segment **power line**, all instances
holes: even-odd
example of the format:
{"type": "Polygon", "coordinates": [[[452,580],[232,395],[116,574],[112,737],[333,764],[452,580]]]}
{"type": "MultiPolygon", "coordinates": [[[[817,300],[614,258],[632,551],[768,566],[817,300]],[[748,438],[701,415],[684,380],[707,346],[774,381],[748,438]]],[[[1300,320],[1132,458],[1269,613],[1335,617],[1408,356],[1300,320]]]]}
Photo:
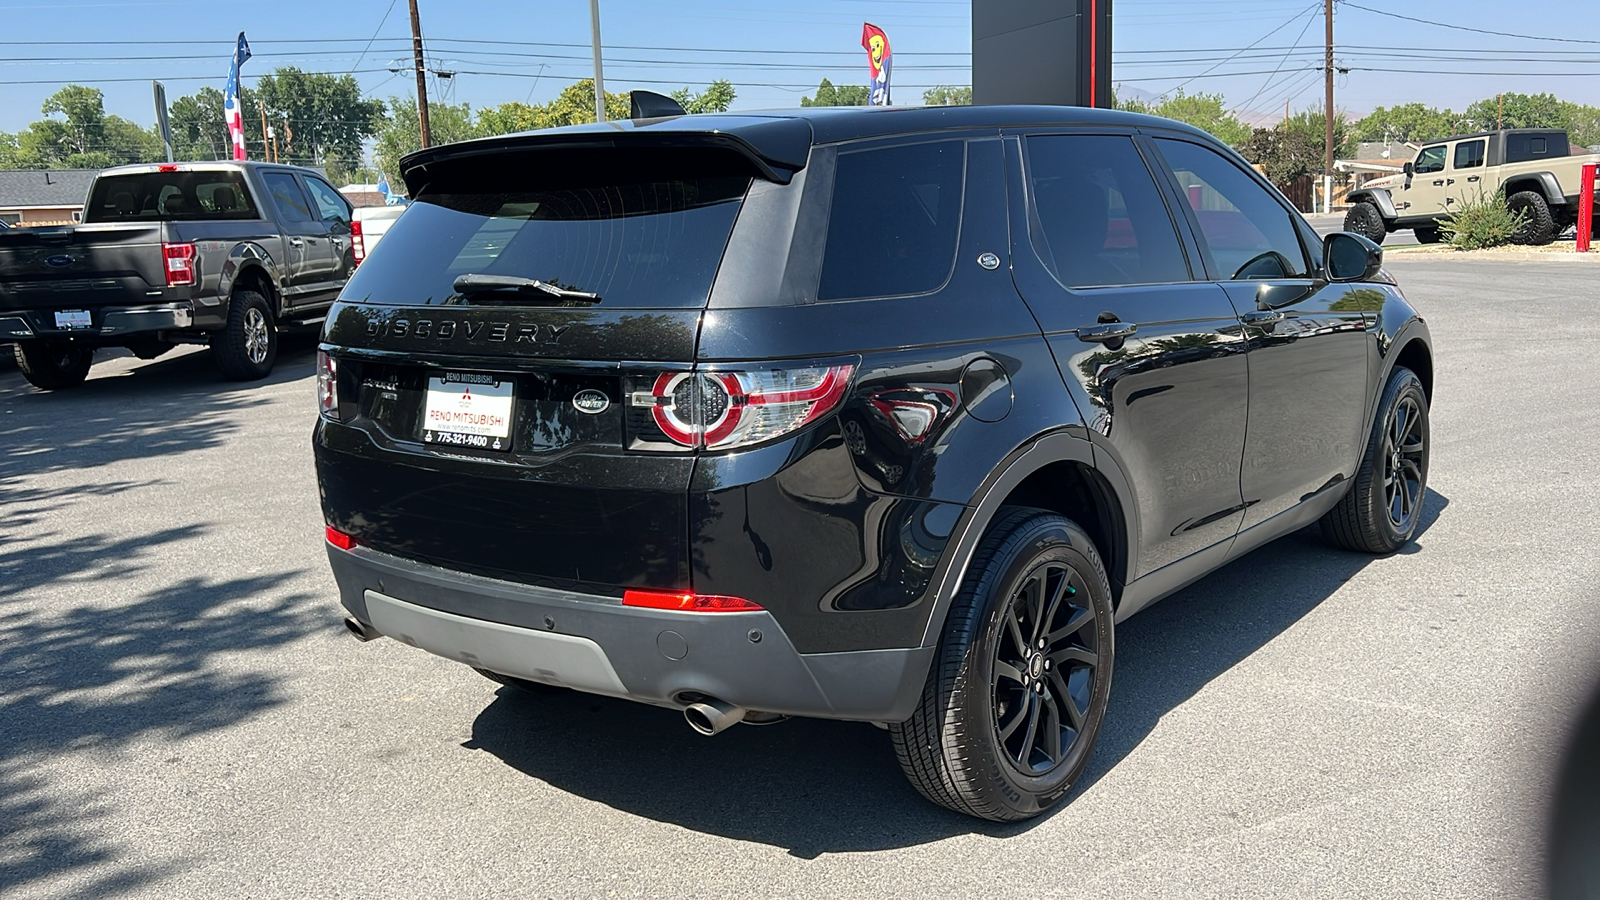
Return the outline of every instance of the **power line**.
{"type": "Polygon", "coordinates": [[[1288,60],[1290,56],[1294,54],[1299,47],[1301,41],[1315,18],[1314,12],[1308,10],[1306,23],[1292,45],[1290,50],[1285,52],[1277,67],[1263,82],[1260,88],[1246,101],[1233,107],[1235,110],[1247,107],[1271,84],[1288,60]]]}
{"type": "Polygon", "coordinates": [[[356,63],[352,65],[351,69],[352,73],[359,66],[377,38],[398,0],[391,0],[389,5],[370,39],[358,57],[356,63]]]}
{"type": "Polygon", "coordinates": [[[1448,29],[1504,37],[1553,42],[1588,44],[1600,44],[1600,40],[1595,40],[1541,36],[1490,30],[1433,21],[1367,7],[1344,0],[1337,0],[1344,6],[1383,16],[1448,29]]]}
{"type": "MultiPolygon", "coordinates": [[[[1199,78],[1208,76],[1222,65],[1259,44],[1267,38],[1288,26],[1306,12],[1315,8],[1319,4],[1314,3],[1309,7],[1303,10],[1240,50],[1225,60],[1214,65],[1205,71],[1182,82],[1175,87],[1163,92],[1162,96],[1176,90],[1180,90],[1186,85],[1199,78]]],[[[1239,74],[1264,74],[1262,73],[1235,73],[1239,74]]]]}

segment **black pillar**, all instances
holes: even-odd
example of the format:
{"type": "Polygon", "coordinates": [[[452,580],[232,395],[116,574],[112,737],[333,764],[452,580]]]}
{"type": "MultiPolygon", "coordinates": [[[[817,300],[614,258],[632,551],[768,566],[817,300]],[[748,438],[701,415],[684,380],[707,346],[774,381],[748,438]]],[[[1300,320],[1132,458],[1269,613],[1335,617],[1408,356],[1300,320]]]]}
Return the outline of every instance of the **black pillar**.
{"type": "Polygon", "coordinates": [[[973,103],[983,105],[1008,104],[1039,104],[1108,107],[1112,106],[1111,61],[1111,0],[972,0],[972,53],[973,103]]]}

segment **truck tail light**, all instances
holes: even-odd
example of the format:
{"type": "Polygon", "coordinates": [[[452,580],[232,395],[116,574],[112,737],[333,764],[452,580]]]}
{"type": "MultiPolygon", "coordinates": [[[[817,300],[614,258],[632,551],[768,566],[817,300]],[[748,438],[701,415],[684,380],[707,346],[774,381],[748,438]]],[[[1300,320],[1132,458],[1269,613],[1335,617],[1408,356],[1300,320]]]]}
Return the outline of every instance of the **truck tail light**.
{"type": "Polygon", "coordinates": [[[694,612],[738,612],[759,611],[764,608],[753,602],[739,597],[697,594],[692,591],[668,591],[627,589],[624,593],[623,606],[694,612]]]}
{"type": "Polygon", "coordinates": [[[823,417],[838,405],[849,386],[854,364],[778,369],[741,369],[660,373],[648,390],[630,393],[630,406],[648,408],[653,422],[671,444],[682,447],[713,450],[737,448],[763,442],[797,430],[823,417]]]}
{"type": "Polygon", "coordinates": [[[365,257],[365,250],[362,224],[358,221],[352,221],[350,225],[350,235],[353,265],[358,266],[362,263],[365,257]]]}
{"type": "Polygon", "coordinates": [[[192,243],[164,243],[163,247],[166,275],[166,283],[168,287],[187,286],[193,285],[197,283],[196,264],[196,246],[192,243]]]}
{"type": "Polygon", "coordinates": [[[337,360],[324,351],[318,350],[316,359],[317,389],[320,411],[322,415],[332,419],[339,419],[338,406],[337,360]]]}

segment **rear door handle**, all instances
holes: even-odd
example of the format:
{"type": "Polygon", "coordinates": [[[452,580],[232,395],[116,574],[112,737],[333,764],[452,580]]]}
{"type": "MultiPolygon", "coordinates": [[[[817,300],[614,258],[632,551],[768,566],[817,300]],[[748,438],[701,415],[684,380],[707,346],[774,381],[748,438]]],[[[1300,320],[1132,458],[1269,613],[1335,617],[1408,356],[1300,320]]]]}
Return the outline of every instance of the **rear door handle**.
{"type": "Polygon", "coordinates": [[[1480,181],[1480,176],[1473,175],[1466,179],[1469,183],[1476,182],[1480,181]]]}
{"type": "Polygon", "coordinates": [[[1446,180],[1447,185],[1448,184],[1453,184],[1455,183],[1455,179],[1451,178],[1446,180]]]}
{"type": "Polygon", "coordinates": [[[304,245],[304,242],[299,238],[291,238],[289,241],[290,246],[295,247],[300,247],[304,245]]]}
{"type": "Polygon", "coordinates": [[[1133,323],[1115,322],[1111,323],[1083,326],[1076,329],[1075,333],[1081,341],[1099,343],[1104,343],[1127,338],[1136,333],[1137,325],[1133,323]]]}
{"type": "Polygon", "coordinates": [[[1285,319],[1285,313],[1277,310],[1265,310],[1263,311],[1256,311],[1244,314],[1241,318],[1244,323],[1250,325],[1263,325],[1279,323],[1285,319]]]}

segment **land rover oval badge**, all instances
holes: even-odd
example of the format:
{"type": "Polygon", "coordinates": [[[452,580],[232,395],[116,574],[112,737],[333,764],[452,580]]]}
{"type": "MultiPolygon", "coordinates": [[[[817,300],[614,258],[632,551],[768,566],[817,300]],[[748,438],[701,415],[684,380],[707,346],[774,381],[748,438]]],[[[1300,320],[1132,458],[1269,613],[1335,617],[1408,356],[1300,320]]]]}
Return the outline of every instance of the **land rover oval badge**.
{"type": "Polygon", "coordinates": [[[579,411],[586,414],[595,415],[602,413],[609,408],[611,401],[603,392],[593,389],[585,389],[574,395],[572,402],[573,406],[579,411]]]}

